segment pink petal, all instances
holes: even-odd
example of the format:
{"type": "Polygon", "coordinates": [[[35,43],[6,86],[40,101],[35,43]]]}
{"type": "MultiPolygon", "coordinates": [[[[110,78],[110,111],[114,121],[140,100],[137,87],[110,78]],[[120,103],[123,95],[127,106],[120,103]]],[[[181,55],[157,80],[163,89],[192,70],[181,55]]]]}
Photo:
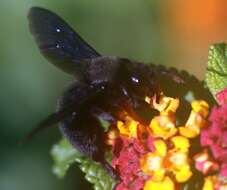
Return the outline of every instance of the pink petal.
{"type": "Polygon", "coordinates": [[[220,105],[227,103],[227,88],[224,89],[224,90],[216,94],[216,97],[220,105]]]}
{"type": "Polygon", "coordinates": [[[223,164],[221,168],[220,175],[224,177],[227,177],[227,164],[223,164]]]}
{"type": "Polygon", "coordinates": [[[126,184],[121,183],[117,185],[115,189],[116,190],[131,190],[124,185],[126,184]]]}

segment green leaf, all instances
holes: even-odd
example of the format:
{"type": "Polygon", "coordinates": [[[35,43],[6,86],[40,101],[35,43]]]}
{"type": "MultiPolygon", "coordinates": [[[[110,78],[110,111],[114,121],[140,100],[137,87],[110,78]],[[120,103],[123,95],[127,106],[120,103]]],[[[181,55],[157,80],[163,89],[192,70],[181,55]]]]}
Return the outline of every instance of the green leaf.
{"type": "Polygon", "coordinates": [[[227,45],[223,43],[219,44],[216,44],[211,46],[209,51],[208,60],[208,65],[205,80],[207,85],[214,97],[215,97],[216,94],[222,90],[227,87],[227,45]]]}
{"type": "Polygon", "coordinates": [[[85,174],[85,179],[89,182],[93,184],[95,190],[112,190],[116,183],[107,173],[99,163],[95,162],[90,159],[86,157],[81,155],[67,140],[63,138],[63,139],[58,142],[60,143],[55,144],[51,150],[51,154],[54,160],[54,164],[53,171],[57,176],[61,178],[64,177],[68,169],[73,163],[77,162],[77,163],[80,168],[85,174]]]}
{"type": "Polygon", "coordinates": [[[81,163],[79,167],[80,167],[82,171],[86,174],[85,177],[85,179],[94,185],[94,189],[97,190],[112,190],[114,187],[116,183],[107,173],[100,164],[91,160],[87,158],[88,159],[84,159],[82,163],[81,163]]]}
{"type": "Polygon", "coordinates": [[[55,174],[60,178],[64,177],[70,165],[74,163],[74,162],[78,162],[80,163],[83,157],[82,156],[79,152],[68,143],[68,141],[63,138],[63,139],[59,141],[60,142],[56,144],[52,147],[51,154],[53,158],[55,163],[53,169],[54,174],[55,174]]]}

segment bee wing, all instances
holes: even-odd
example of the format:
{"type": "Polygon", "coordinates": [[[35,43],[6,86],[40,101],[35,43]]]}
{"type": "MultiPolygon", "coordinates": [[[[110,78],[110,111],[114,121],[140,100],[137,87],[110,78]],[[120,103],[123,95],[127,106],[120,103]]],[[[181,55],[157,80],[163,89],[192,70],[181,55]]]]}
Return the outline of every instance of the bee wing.
{"type": "Polygon", "coordinates": [[[88,59],[95,58],[100,56],[100,54],[83,40],[66,22],[57,15],[50,11],[43,8],[38,7],[34,7],[30,9],[28,16],[30,29],[30,30],[33,35],[38,46],[42,54],[52,63],[59,67],[66,72],[70,73],[74,72],[71,70],[75,69],[78,63],[79,62],[84,59],[88,59]]]}

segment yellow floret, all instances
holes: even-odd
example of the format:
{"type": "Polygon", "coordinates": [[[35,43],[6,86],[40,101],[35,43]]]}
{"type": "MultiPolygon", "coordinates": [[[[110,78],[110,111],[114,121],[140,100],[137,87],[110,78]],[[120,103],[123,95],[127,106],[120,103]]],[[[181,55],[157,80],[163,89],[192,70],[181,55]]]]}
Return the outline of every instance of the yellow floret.
{"type": "Polygon", "coordinates": [[[143,190],[173,190],[175,189],[174,184],[174,183],[169,177],[165,177],[163,181],[158,182],[151,180],[149,180],[146,182],[144,187],[143,190]]]}
{"type": "Polygon", "coordinates": [[[161,115],[169,115],[174,114],[177,110],[179,106],[179,99],[169,98],[167,98],[167,100],[168,102],[169,100],[168,105],[165,109],[166,110],[161,111],[161,115]]]}
{"type": "Polygon", "coordinates": [[[182,136],[176,136],[172,138],[171,141],[173,142],[175,149],[176,149],[183,152],[188,152],[189,146],[190,148],[190,143],[188,139],[182,136]]]}
{"type": "Polygon", "coordinates": [[[192,102],[191,105],[193,110],[198,113],[202,115],[204,118],[207,117],[207,116],[209,112],[208,113],[209,109],[209,106],[207,102],[202,100],[196,100],[192,102]]]}
{"type": "Polygon", "coordinates": [[[155,99],[153,99],[153,107],[161,113],[161,115],[170,115],[174,113],[175,113],[179,106],[179,99],[172,98],[170,97],[162,96],[159,100],[159,104],[158,102],[157,104],[155,99]]]}
{"type": "Polygon", "coordinates": [[[140,166],[143,172],[151,176],[152,176],[153,180],[157,181],[161,181],[164,177],[165,173],[165,171],[163,167],[163,157],[157,153],[156,152],[154,153],[149,153],[145,155],[145,156],[140,159],[140,166]]]}
{"type": "Polygon", "coordinates": [[[179,130],[181,135],[186,137],[189,138],[193,138],[199,135],[200,133],[200,129],[204,127],[205,125],[206,127],[207,122],[203,116],[196,112],[192,110],[190,115],[185,125],[185,127],[179,127],[179,130]]]}
{"type": "Polygon", "coordinates": [[[107,135],[109,139],[113,140],[117,138],[119,134],[119,133],[116,129],[112,129],[110,130],[109,130],[107,135]]]}
{"type": "Polygon", "coordinates": [[[155,140],[154,142],[154,146],[156,150],[161,156],[165,156],[167,152],[167,147],[166,143],[162,140],[155,140]]]}
{"type": "Polygon", "coordinates": [[[135,121],[135,120],[127,118],[126,122],[124,124],[122,121],[118,121],[117,124],[117,126],[119,130],[120,134],[130,137],[138,138],[137,137],[137,132],[138,122],[135,121]]]}
{"type": "Polygon", "coordinates": [[[177,182],[182,183],[187,181],[192,175],[192,174],[189,163],[188,162],[188,153],[180,151],[176,149],[173,149],[169,151],[170,156],[169,157],[169,166],[168,164],[169,171],[171,171],[175,176],[177,182]]]}
{"type": "Polygon", "coordinates": [[[189,165],[182,165],[184,166],[179,166],[176,170],[175,168],[175,173],[176,181],[180,183],[183,183],[189,180],[192,175],[192,173],[189,165]]]}
{"type": "Polygon", "coordinates": [[[205,180],[203,188],[203,190],[214,190],[214,182],[212,177],[207,177],[205,180]]]}
{"type": "Polygon", "coordinates": [[[113,128],[114,129],[110,129],[108,132],[106,136],[108,138],[105,139],[105,143],[108,145],[113,145],[115,140],[119,135],[119,134],[118,130],[113,128]]]}
{"type": "Polygon", "coordinates": [[[149,127],[152,129],[152,134],[156,137],[161,137],[165,139],[167,139],[172,136],[176,134],[177,132],[177,127],[176,129],[175,124],[172,118],[168,116],[166,116],[162,115],[164,116],[157,116],[153,118],[151,122],[149,127]]]}
{"type": "Polygon", "coordinates": [[[128,133],[128,130],[127,129],[122,121],[117,121],[117,126],[119,130],[120,134],[125,135],[129,134],[128,133]]]}
{"type": "Polygon", "coordinates": [[[198,134],[198,132],[188,127],[179,127],[179,133],[183,136],[189,138],[193,138],[197,136],[198,134]]]}

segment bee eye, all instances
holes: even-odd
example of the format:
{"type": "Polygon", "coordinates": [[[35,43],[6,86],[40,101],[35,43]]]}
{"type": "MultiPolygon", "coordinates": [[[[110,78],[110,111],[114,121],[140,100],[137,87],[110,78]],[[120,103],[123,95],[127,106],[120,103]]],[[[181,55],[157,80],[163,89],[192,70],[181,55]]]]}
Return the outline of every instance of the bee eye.
{"type": "Polygon", "coordinates": [[[140,82],[138,78],[134,77],[131,77],[131,80],[135,83],[139,83],[140,82]]]}

